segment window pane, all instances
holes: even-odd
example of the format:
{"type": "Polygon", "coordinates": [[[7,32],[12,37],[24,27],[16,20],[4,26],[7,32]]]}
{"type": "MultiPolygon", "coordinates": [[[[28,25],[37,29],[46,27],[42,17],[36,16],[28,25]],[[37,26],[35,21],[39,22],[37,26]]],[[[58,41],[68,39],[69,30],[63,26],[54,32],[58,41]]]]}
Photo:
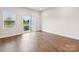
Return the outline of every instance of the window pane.
{"type": "Polygon", "coordinates": [[[4,24],[4,28],[10,28],[14,27],[15,21],[15,15],[10,11],[4,11],[3,14],[4,24]]]}
{"type": "Polygon", "coordinates": [[[30,30],[29,29],[29,24],[30,16],[22,16],[23,23],[24,31],[30,30]]]}

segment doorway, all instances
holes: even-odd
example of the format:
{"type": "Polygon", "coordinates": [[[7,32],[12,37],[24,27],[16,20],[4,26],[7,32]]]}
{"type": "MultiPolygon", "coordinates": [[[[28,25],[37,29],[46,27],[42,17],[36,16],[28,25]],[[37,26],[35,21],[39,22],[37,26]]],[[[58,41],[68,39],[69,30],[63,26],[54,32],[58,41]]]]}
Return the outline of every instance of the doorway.
{"type": "Polygon", "coordinates": [[[32,17],[30,16],[22,16],[23,24],[23,28],[24,32],[28,32],[31,31],[31,23],[32,17]]]}

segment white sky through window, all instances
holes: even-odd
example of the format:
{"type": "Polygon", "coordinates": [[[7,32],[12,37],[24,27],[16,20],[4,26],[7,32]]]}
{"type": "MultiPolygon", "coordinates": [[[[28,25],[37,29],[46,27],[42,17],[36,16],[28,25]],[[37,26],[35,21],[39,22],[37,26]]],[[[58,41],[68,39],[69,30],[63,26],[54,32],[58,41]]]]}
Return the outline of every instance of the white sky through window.
{"type": "Polygon", "coordinates": [[[22,16],[22,19],[27,21],[28,20],[32,17],[28,16],[22,16]]]}
{"type": "Polygon", "coordinates": [[[13,12],[9,11],[4,11],[3,14],[4,20],[7,20],[7,18],[11,18],[11,20],[15,20],[15,16],[13,12]]]}

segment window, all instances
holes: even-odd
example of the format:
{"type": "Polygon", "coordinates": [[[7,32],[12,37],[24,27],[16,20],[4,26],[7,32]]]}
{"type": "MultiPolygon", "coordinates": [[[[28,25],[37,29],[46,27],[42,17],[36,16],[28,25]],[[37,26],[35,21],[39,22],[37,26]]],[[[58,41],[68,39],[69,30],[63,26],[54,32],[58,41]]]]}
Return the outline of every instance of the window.
{"type": "Polygon", "coordinates": [[[22,16],[23,23],[24,31],[30,30],[29,29],[30,26],[28,25],[30,25],[30,21],[31,17],[29,16],[22,16]]]}
{"type": "Polygon", "coordinates": [[[13,12],[9,11],[4,11],[3,14],[4,26],[4,28],[10,28],[14,27],[15,23],[15,16],[13,12]]]}

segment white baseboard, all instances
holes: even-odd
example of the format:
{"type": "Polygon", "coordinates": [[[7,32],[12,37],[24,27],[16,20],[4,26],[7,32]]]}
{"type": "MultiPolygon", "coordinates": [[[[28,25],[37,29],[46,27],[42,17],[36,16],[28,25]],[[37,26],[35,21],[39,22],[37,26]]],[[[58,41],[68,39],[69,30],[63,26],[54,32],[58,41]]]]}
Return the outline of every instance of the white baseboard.
{"type": "Polygon", "coordinates": [[[75,37],[67,35],[56,33],[51,33],[53,32],[43,30],[44,32],[48,32],[49,33],[58,35],[70,38],[74,39],[79,40],[79,38],[77,37],[75,37]]]}
{"type": "Polygon", "coordinates": [[[4,38],[14,36],[22,34],[23,33],[15,33],[17,34],[7,35],[0,36],[0,38],[4,38]]]}

